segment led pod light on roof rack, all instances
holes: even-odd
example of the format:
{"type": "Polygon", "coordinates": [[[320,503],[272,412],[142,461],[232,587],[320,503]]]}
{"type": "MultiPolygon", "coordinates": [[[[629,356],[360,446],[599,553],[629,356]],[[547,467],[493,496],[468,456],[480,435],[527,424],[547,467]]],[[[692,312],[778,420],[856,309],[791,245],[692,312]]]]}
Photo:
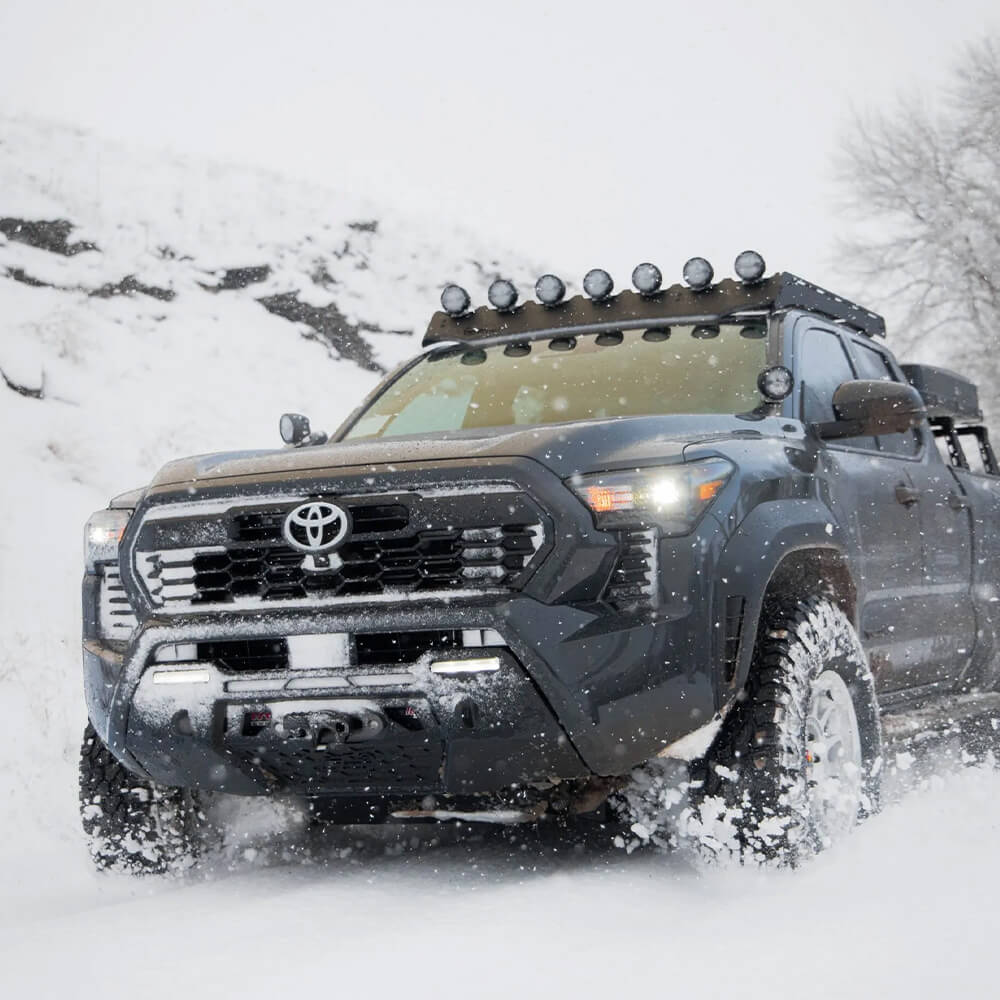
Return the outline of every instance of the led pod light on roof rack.
{"type": "Polygon", "coordinates": [[[738,277],[745,283],[750,284],[758,282],[763,278],[766,268],[765,261],[761,254],[753,250],[745,250],[735,258],[734,268],[738,277]]]}
{"type": "Polygon", "coordinates": [[[518,294],[517,290],[513,283],[506,279],[496,279],[490,286],[488,290],[488,300],[498,310],[504,312],[512,311],[516,305],[518,294]]]}
{"type": "Polygon", "coordinates": [[[583,280],[584,291],[595,301],[604,301],[611,295],[614,285],[613,279],[607,271],[599,268],[594,268],[587,272],[583,280]]]}
{"type": "Polygon", "coordinates": [[[683,279],[694,291],[700,291],[711,285],[714,275],[714,271],[709,261],[701,257],[693,257],[686,262],[683,269],[683,279]]]}
{"type": "Polygon", "coordinates": [[[662,284],[662,273],[656,265],[645,261],[636,266],[632,273],[632,283],[640,294],[644,296],[655,296],[659,291],[662,284]]]}
{"type": "Polygon", "coordinates": [[[535,287],[535,292],[538,299],[544,306],[554,306],[562,302],[566,292],[566,287],[564,283],[558,276],[551,274],[545,274],[537,280],[535,287]]]}
{"type": "Polygon", "coordinates": [[[456,284],[448,284],[443,289],[440,300],[442,307],[450,316],[457,317],[464,315],[469,309],[471,302],[468,292],[456,284]]]}

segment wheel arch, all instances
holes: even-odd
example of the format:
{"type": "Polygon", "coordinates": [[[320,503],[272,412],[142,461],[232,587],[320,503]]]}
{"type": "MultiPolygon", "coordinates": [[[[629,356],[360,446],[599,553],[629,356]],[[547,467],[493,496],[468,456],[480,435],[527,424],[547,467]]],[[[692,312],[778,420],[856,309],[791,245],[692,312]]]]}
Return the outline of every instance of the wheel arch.
{"type": "Polygon", "coordinates": [[[731,629],[726,613],[735,594],[744,601],[737,653],[728,655],[725,651],[721,654],[724,665],[719,687],[722,702],[744,686],[748,677],[754,649],[765,610],[778,597],[827,597],[840,608],[851,623],[857,628],[858,589],[848,537],[825,505],[814,501],[778,501],[760,505],[745,519],[728,543],[719,564],[716,580],[716,628],[724,637],[731,629]]]}

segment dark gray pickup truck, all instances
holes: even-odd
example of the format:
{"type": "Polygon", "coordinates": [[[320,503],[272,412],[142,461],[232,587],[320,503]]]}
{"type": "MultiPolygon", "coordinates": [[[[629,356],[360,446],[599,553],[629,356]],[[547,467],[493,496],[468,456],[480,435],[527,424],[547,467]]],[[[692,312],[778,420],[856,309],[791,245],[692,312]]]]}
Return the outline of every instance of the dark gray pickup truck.
{"type": "Polygon", "coordinates": [[[737,278],[716,282],[709,263],[693,257],[680,284],[664,289],[655,265],[636,267],[632,290],[615,293],[608,273],[594,269],[573,298],[555,275],[538,280],[536,301],[520,304],[510,281],[493,282],[489,305],[472,311],[464,289],[446,286],[420,355],[384,381],[329,440],[294,413],[281,418],[285,449],[204,456],[170,463],[144,488],[117,498],[87,523],[83,610],[84,680],[89,719],[81,760],[82,819],[98,866],[162,871],[190,852],[202,794],[300,796],[320,817],[343,823],[400,820],[536,821],[604,810],[645,762],[683,752],[692,759],[690,795],[729,804],[745,850],[788,863],[825,845],[877,806],[884,742],[900,731],[981,715],[995,706],[998,675],[1000,480],[973,384],[956,374],[923,366],[901,367],[885,346],[882,318],[788,273],[766,276],[758,253],[738,257],[737,278]]]}

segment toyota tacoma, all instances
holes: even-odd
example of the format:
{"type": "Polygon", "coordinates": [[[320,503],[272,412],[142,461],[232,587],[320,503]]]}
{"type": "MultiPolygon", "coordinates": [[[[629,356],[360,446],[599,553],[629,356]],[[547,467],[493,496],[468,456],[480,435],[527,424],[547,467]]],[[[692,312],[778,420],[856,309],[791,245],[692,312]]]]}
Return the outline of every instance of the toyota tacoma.
{"type": "Polygon", "coordinates": [[[329,439],[296,413],[281,417],[283,449],[202,456],[169,463],[145,487],[117,498],[86,524],[82,661],[88,714],[80,772],[83,823],[97,866],[163,871],[191,853],[202,795],[296,796],[336,823],[459,819],[510,822],[600,813],[646,762],[687,751],[692,800],[718,798],[732,806],[742,849],[791,863],[847,831],[876,806],[885,743],[895,734],[995,708],[1000,620],[1000,479],[973,383],[941,368],[900,366],[885,345],[882,317],[786,272],[766,276],[762,257],[749,250],[736,259],[737,278],[717,281],[707,260],[689,260],[681,283],[665,288],[654,264],[638,265],[631,289],[616,293],[609,273],[595,268],[574,297],[554,274],[538,279],[535,301],[520,303],[513,283],[498,278],[480,309],[458,285],[446,286],[418,356],[385,379],[329,439]]]}

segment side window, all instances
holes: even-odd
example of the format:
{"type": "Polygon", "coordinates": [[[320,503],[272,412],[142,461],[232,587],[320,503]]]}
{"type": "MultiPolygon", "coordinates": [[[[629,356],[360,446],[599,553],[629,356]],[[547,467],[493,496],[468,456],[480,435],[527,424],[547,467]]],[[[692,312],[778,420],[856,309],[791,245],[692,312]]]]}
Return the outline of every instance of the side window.
{"type": "MultiPolygon", "coordinates": [[[[808,423],[835,421],[833,406],[833,394],[842,383],[854,380],[856,376],[851,367],[840,336],[834,332],[814,328],[806,331],[800,341],[799,359],[797,364],[799,381],[802,385],[802,419],[808,423]]],[[[838,439],[834,444],[876,450],[875,438],[870,437],[838,439]]]]}
{"type": "MultiPolygon", "coordinates": [[[[855,342],[852,345],[852,352],[858,372],[858,379],[864,379],[896,381],[895,376],[885,356],[877,350],[855,342]]],[[[918,453],[920,445],[920,433],[916,429],[904,433],[879,436],[879,443],[882,451],[909,456],[914,456],[918,453]]]]}
{"type": "Polygon", "coordinates": [[[835,417],[832,402],[834,393],[839,385],[854,378],[839,336],[832,332],[810,328],[801,339],[798,366],[798,377],[803,388],[802,403],[803,420],[809,423],[834,421],[835,417]]]}

